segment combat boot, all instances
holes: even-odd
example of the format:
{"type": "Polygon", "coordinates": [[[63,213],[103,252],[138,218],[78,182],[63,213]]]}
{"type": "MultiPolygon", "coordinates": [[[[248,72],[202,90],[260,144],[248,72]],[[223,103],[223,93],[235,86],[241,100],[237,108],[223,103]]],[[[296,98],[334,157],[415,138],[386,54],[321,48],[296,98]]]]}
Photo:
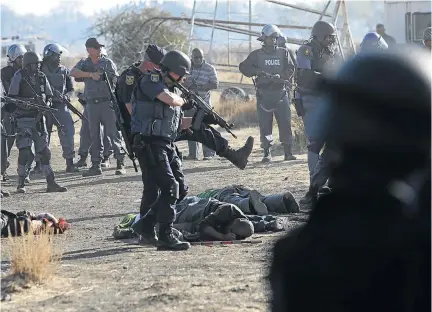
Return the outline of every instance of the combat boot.
{"type": "Polygon", "coordinates": [[[20,193],[26,193],[25,183],[25,179],[24,177],[20,177],[18,181],[17,192],[20,193]]]}
{"type": "Polygon", "coordinates": [[[126,174],[126,172],[123,160],[117,160],[117,165],[115,173],[117,175],[121,175],[126,174]]]}
{"type": "Polygon", "coordinates": [[[315,186],[310,186],[309,190],[308,191],[302,199],[300,199],[299,203],[303,206],[310,206],[314,204],[317,200],[318,194],[318,188],[315,186]]]}
{"type": "Polygon", "coordinates": [[[79,169],[74,165],[73,160],[74,159],[66,159],[66,172],[71,173],[75,172],[79,172],[79,169]]]}
{"type": "Polygon", "coordinates": [[[254,142],[254,138],[250,136],[247,140],[244,146],[237,150],[235,150],[232,148],[228,146],[226,150],[220,153],[219,156],[224,157],[232,163],[238,168],[243,170],[246,166],[248,162],[248,158],[252,151],[254,142]]]}
{"type": "Polygon", "coordinates": [[[270,148],[266,149],[264,149],[264,156],[262,160],[263,163],[271,162],[272,160],[272,156],[270,150],[270,148]]]}
{"type": "Polygon", "coordinates": [[[138,241],[140,245],[148,245],[157,246],[158,239],[155,228],[155,222],[152,217],[148,216],[144,217],[139,220],[134,224],[132,226],[133,231],[139,236],[139,240],[138,241]]]}
{"type": "Polygon", "coordinates": [[[54,173],[49,174],[46,179],[47,181],[47,188],[46,192],[66,192],[68,188],[64,187],[63,187],[56,183],[54,175],[54,173]]]}
{"type": "Polygon", "coordinates": [[[41,162],[37,161],[39,162],[36,162],[35,166],[31,171],[32,174],[39,174],[43,173],[41,166],[41,162]]]}
{"type": "Polygon", "coordinates": [[[183,242],[178,239],[174,234],[173,230],[172,225],[167,226],[165,225],[160,225],[159,230],[159,236],[157,246],[157,250],[166,250],[175,251],[186,250],[190,248],[190,244],[187,242],[183,242]]]}
{"type": "Polygon", "coordinates": [[[109,157],[104,157],[102,162],[101,165],[102,168],[109,168],[110,166],[110,161],[109,157]]]}
{"type": "Polygon", "coordinates": [[[102,175],[102,171],[101,167],[99,163],[93,163],[91,167],[86,171],[83,172],[82,176],[85,177],[93,176],[102,175]]]}
{"type": "Polygon", "coordinates": [[[292,145],[288,144],[283,144],[284,150],[284,161],[289,161],[298,159],[292,154],[292,145]]]}
{"type": "Polygon", "coordinates": [[[79,160],[73,165],[77,168],[84,167],[87,167],[87,161],[86,163],[87,156],[83,155],[78,155],[80,156],[79,160]]]}

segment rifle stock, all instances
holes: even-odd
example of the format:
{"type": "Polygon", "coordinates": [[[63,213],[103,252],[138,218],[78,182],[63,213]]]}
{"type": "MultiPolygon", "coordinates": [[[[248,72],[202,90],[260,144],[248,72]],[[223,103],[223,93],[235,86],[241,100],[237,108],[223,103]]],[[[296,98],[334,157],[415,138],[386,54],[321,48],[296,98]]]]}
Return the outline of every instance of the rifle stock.
{"type": "MultiPolygon", "coordinates": [[[[110,82],[107,74],[105,70],[101,74],[109,89],[111,97],[111,103],[112,101],[114,111],[116,115],[116,122],[118,129],[120,129],[124,142],[126,147],[125,152],[131,160],[133,164],[135,172],[138,172],[137,166],[135,161],[136,157],[133,151],[131,142],[129,140],[129,136],[123,125],[124,121],[121,114],[120,109],[118,105],[116,96],[115,95],[110,82]]],[[[122,149],[124,149],[123,146],[122,149]]]]}
{"type": "Polygon", "coordinates": [[[88,119],[76,108],[75,108],[71,102],[57,90],[53,89],[54,92],[56,96],[60,99],[66,104],[67,108],[81,119],[88,119]]]}
{"type": "Polygon", "coordinates": [[[195,117],[195,120],[192,126],[192,129],[199,129],[201,123],[205,115],[206,114],[213,115],[218,122],[218,125],[225,129],[229,133],[235,138],[237,137],[231,130],[234,124],[229,124],[219,115],[215,112],[213,108],[208,105],[201,97],[187,89],[178,82],[170,77],[176,87],[188,98],[194,100],[198,111],[195,117]]]}

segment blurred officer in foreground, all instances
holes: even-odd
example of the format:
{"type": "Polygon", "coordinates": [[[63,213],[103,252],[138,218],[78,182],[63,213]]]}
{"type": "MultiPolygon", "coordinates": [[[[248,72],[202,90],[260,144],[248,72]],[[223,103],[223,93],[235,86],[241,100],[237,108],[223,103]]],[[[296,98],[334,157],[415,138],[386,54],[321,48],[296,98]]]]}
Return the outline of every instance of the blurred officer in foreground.
{"type": "Polygon", "coordinates": [[[281,36],[281,32],[276,25],[267,25],[262,29],[261,36],[256,40],[263,41],[262,48],[251,52],[245,60],[239,64],[239,69],[241,73],[247,77],[256,77],[255,82],[257,101],[257,110],[260,129],[260,134],[261,146],[264,151],[264,156],[261,162],[270,162],[272,158],[270,149],[273,142],[272,130],[273,128],[273,116],[275,117],[279,128],[279,139],[284,148],[284,160],[290,161],[296,159],[292,152],[291,110],[289,96],[286,81],[292,77],[294,70],[294,66],[290,60],[287,49],[277,46],[277,39],[281,36]]]}
{"type": "Polygon", "coordinates": [[[336,32],[335,28],[331,23],[323,21],[319,21],[315,23],[311,32],[311,38],[302,45],[297,52],[297,63],[296,76],[297,86],[294,96],[294,102],[298,116],[302,117],[306,134],[308,141],[308,154],[307,154],[310,177],[312,177],[314,170],[319,158],[319,154],[324,144],[321,134],[317,133],[313,134],[312,129],[315,123],[318,110],[323,101],[322,97],[317,91],[317,83],[325,69],[335,61],[335,54],[336,32]]]}
{"type": "MultiPolygon", "coordinates": [[[[68,190],[64,187],[62,187],[55,182],[54,172],[51,166],[51,152],[48,145],[47,131],[44,114],[34,109],[26,109],[19,107],[13,107],[13,104],[6,104],[13,112],[15,116],[17,129],[16,145],[19,150],[18,161],[18,181],[17,192],[22,193],[26,192],[24,181],[29,168],[25,168],[32,155],[31,150],[32,143],[34,143],[35,151],[40,156],[41,167],[46,178],[47,184],[47,192],[64,192],[68,190]]],[[[35,101],[39,104],[49,106],[53,93],[47,78],[40,68],[41,59],[39,54],[34,52],[25,52],[23,59],[23,69],[17,71],[12,80],[9,90],[8,95],[15,98],[26,100],[35,101]]]]}
{"type": "Polygon", "coordinates": [[[432,28],[430,27],[429,27],[425,29],[423,36],[423,44],[427,50],[428,48],[430,52],[431,48],[432,50],[431,43],[431,36],[432,28]]]}
{"type": "Polygon", "coordinates": [[[297,228],[276,243],[270,277],[273,296],[272,311],[430,311],[430,220],[431,102],[431,62],[429,56],[406,53],[402,54],[377,53],[357,56],[344,65],[335,78],[328,78],[324,84],[328,97],[325,105],[329,105],[327,122],[323,126],[327,134],[327,140],[338,153],[339,159],[332,164],[331,176],[334,180],[332,192],[319,198],[306,225],[297,228]]]}
{"type": "MultiPolygon", "coordinates": [[[[331,148],[328,143],[326,143],[311,176],[309,189],[301,203],[310,206],[316,202],[319,192],[330,191],[330,189],[324,186],[329,179],[329,186],[331,186],[330,175],[330,171],[331,163],[337,158],[337,154],[331,148]]],[[[366,34],[361,43],[359,53],[374,53],[385,52],[388,48],[386,43],[378,33],[372,32],[366,34]]],[[[316,126],[323,122],[322,118],[327,118],[325,108],[320,110],[321,113],[315,115],[313,121],[311,122],[313,126],[310,132],[313,132],[312,137],[320,137],[320,135],[325,136],[323,132],[318,130],[321,128],[316,126]]]]}
{"type": "MultiPolygon", "coordinates": [[[[43,51],[43,60],[41,68],[42,72],[44,72],[54,93],[52,104],[52,108],[57,108],[58,112],[52,112],[62,126],[63,133],[58,129],[57,131],[63,152],[63,157],[66,161],[66,172],[75,172],[79,170],[74,165],[73,161],[75,154],[74,141],[75,129],[72,117],[63,99],[69,100],[74,91],[72,79],[70,75],[70,70],[61,64],[61,56],[64,50],[64,48],[58,44],[48,44],[43,51]]],[[[47,126],[49,133],[55,123],[53,118],[50,114],[47,119],[47,126]]]]}
{"type": "Polygon", "coordinates": [[[169,51],[161,61],[161,71],[154,70],[141,79],[134,95],[131,119],[131,130],[134,135],[134,145],[137,150],[137,155],[140,159],[144,189],[144,199],[146,207],[151,207],[149,212],[142,218],[141,223],[146,232],[140,234],[156,240],[155,225],[159,222],[159,233],[157,242],[158,250],[185,250],[190,248],[190,243],[182,242],[173,234],[173,224],[176,214],[175,204],[187,194],[188,189],[185,183],[180,161],[176,152],[174,141],[181,129],[181,124],[183,115],[182,108],[188,101],[180,96],[180,91],[172,84],[173,79],[179,82],[190,72],[191,62],[188,56],[179,51],[169,51]]]}

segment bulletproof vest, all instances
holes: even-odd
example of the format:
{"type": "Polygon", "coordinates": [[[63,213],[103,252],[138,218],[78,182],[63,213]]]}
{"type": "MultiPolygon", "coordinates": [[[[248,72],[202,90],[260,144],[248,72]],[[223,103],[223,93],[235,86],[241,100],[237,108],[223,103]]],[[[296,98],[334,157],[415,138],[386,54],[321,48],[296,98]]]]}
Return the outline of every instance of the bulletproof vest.
{"type": "Polygon", "coordinates": [[[65,67],[61,65],[53,70],[53,71],[50,70],[48,66],[47,66],[42,65],[42,70],[45,74],[52,88],[57,90],[58,91],[63,95],[64,92],[66,88],[66,71],[65,67]]]}
{"type": "MultiPolygon", "coordinates": [[[[157,99],[152,101],[142,93],[139,83],[134,91],[133,101],[132,122],[131,133],[139,133],[145,136],[159,137],[174,141],[179,131],[181,124],[182,112],[181,107],[170,106],[157,99]]],[[[154,72],[143,75],[141,79],[151,79],[149,75],[154,74],[154,72]]],[[[174,88],[173,92],[179,95],[182,94],[178,89],[174,88]]],[[[158,79],[162,80],[161,74],[158,79]]]]}
{"type": "MultiPolygon", "coordinates": [[[[19,69],[19,68],[10,65],[3,68],[2,69],[2,81],[3,85],[11,86],[10,85],[11,81],[14,75],[19,69]]],[[[8,90],[4,90],[7,92],[8,92],[8,90]]]]}
{"type": "Polygon", "coordinates": [[[311,40],[311,41],[305,44],[311,48],[313,57],[312,56],[311,63],[311,69],[314,71],[322,73],[325,65],[329,60],[333,58],[333,56],[320,46],[319,43],[314,40],[311,40]]]}
{"type": "MultiPolygon", "coordinates": [[[[284,70],[284,60],[286,57],[286,50],[282,48],[277,47],[273,53],[266,52],[263,48],[257,51],[257,60],[258,64],[256,64],[259,69],[264,72],[270,74],[277,74],[281,75],[284,70]]],[[[272,82],[262,77],[258,77],[256,80],[257,88],[270,88],[274,87],[275,82],[272,82]]],[[[283,84],[279,83],[276,89],[283,88],[283,84]]]]}
{"type": "MultiPolygon", "coordinates": [[[[19,93],[18,97],[33,99],[37,96],[46,96],[45,90],[46,86],[46,77],[40,70],[36,76],[29,76],[26,70],[20,70],[21,77],[19,93]]],[[[35,118],[40,112],[36,110],[23,110],[18,107],[15,112],[16,118],[20,118],[27,117],[35,118]]]]}
{"type": "MultiPolygon", "coordinates": [[[[85,78],[84,83],[85,81],[84,96],[87,101],[105,99],[109,100],[111,95],[107,85],[105,81],[101,77],[98,81],[91,78],[85,78]]],[[[109,59],[102,57],[97,64],[93,64],[90,58],[87,58],[84,62],[82,69],[82,71],[87,72],[103,72],[101,71],[111,70],[109,62],[109,59]]]]}

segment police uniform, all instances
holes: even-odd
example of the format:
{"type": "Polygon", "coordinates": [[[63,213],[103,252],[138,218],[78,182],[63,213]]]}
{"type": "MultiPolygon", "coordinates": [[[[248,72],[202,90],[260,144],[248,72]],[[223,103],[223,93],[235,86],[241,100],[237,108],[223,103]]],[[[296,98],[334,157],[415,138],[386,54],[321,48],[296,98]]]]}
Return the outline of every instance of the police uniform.
{"type": "MultiPolygon", "coordinates": [[[[13,114],[6,111],[2,112],[2,123],[5,136],[6,135],[11,135],[7,137],[2,135],[2,163],[6,164],[12,148],[15,142],[15,129],[14,125],[15,125],[13,118],[13,114]]],[[[1,69],[1,79],[3,87],[3,91],[7,93],[8,91],[13,77],[16,72],[21,69],[15,63],[11,63],[11,64],[1,69]]],[[[2,168],[2,175],[4,172],[2,168]]]]}
{"type": "MultiPolygon", "coordinates": [[[[74,141],[75,129],[72,117],[66,105],[60,97],[54,96],[52,100],[52,106],[58,110],[57,112],[52,112],[62,126],[63,133],[58,128],[58,134],[63,152],[63,158],[66,159],[68,166],[73,166],[73,159],[75,156],[74,141]]],[[[41,70],[44,72],[49,82],[51,87],[59,92],[61,96],[74,90],[72,81],[69,69],[62,65],[51,69],[47,64],[43,63],[41,70]]],[[[52,115],[47,115],[47,126],[49,132],[55,123],[52,115]]]]}
{"type": "Polygon", "coordinates": [[[292,143],[291,116],[290,104],[288,91],[284,82],[271,79],[258,74],[262,72],[274,75],[278,74],[282,79],[286,80],[290,78],[293,72],[293,65],[290,60],[287,49],[276,47],[271,51],[264,48],[253,51],[239,66],[240,72],[248,77],[259,75],[255,80],[257,103],[257,109],[260,128],[260,134],[261,146],[265,152],[269,150],[273,141],[272,130],[273,120],[273,116],[275,116],[279,129],[279,140],[284,146],[286,156],[292,157],[291,149],[292,143]]]}
{"type": "Polygon", "coordinates": [[[323,71],[326,64],[333,61],[334,56],[317,41],[313,39],[300,47],[297,52],[297,89],[295,93],[296,99],[301,101],[304,112],[302,117],[308,142],[308,165],[310,174],[312,177],[317,162],[319,158],[319,154],[324,144],[324,140],[318,136],[312,134],[312,128],[316,119],[317,109],[323,101],[323,98],[317,94],[315,84],[319,76],[323,71]]]}
{"type": "MultiPolygon", "coordinates": [[[[31,146],[34,141],[35,152],[40,155],[41,166],[47,180],[48,187],[47,191],[66,191],[66,188],[61,187],[55,183],[54,173],[51,167],[51,152],[48,146],[48,142],[45,118],[41,113],[34,109],[26,110],[17,107],[14,113],[16,121],[16,145],[19,150],[18,163],[18,175],[19,179],[18,190],[25,192],[24,181],[27,172],[26,165],[31,153],[31,146]]],[[[31,99],[37,96],[41,99],[53,98],[52,90],[47,78],[43,72],[39,71],[33,75],[30,75],[27,69],[18,70],[12,79],[8,94],[8,96],[31,99]]]]}
{"type": "MultiPolygon", "coordinates": [[[[91,142],[90,154],[92,163],[94,167],[99,167],[102,160],[101,141],[100,137],[101,131],[101,123],[103,126],[103,130],[112,143],[114,152],[114,156],[117,160],[117,169],[123,167],[124,153],[121,148],[121,137],[116,127],[116,116],[111,104],[111,96],[107,84],[101,77],[98,81],[91,78],[81,78],[76,81],[84,81],[85,85],[84,93],[84,97],[87,103],[86,108],[88,116],[91,142]]],[[[118,76],[117,69],[112,60],[106,57],[101,57],[96,65],[92,61],[89,57],[78,62],[74,67],[84,72],[98,72],[105,71],[111,80],[118,76]]]]}

